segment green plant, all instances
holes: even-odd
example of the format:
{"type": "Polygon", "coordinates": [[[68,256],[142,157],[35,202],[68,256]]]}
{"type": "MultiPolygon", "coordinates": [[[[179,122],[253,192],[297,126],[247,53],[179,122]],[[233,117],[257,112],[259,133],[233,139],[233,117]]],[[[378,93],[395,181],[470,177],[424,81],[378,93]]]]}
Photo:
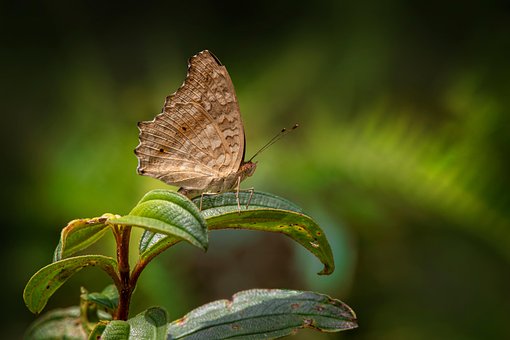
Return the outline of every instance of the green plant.
{"type": "Polygon", "coordinates": [[[25,288],[23,297],[28,308],[36,314],[42,311],[51,295],[75,273],[88,266],[96,266],[104,270],[114,281],[100,293],[88,293],[83,287],[80,306],[52,311],[35,321],[27,331],[26,338],[96,338],[100,336],[106,339],[144,338],[153,339],[218,339],[232,337],[249,339],[281,337],[293,333],[299,328],[308,327],[327,332],[333,332],[357,327],[355,314],[346,304],[318,293],[292,290],[254,289],[235,294],[232,301],[220,300],[199,307],[180,319],[170,322],[164,309],[157,307],[150,308],[129,320],[130,299],[140,274],[151,260],[166,249],[183,240],[204,250],[208,247],[208,230],[239,228],[282,233],[304,246],[323,263],[324,267],[320,274],[331,274],[335,268],[330,246],[321,228],[295,204],[271,194],[259,192],[249,193],[240,191],[238,200],[233,192],[190,200],[181,194],[166,190],[153,190],[146,194],[127,216],[105,214],[100,217],[73,220],[63,229],[52,263],[38,271],[30,280],[25,288]],[[101,255],[75,255],[102,237],[109,229],[114,233],[117,249],[117,259],[101,255]],[[138,259],[132,268],[128,262],[130,236],[132,227],[144,228],[144,232],[140,238],[138,259]],[[239,211],[237,199],[243,206],[239,211]]]}

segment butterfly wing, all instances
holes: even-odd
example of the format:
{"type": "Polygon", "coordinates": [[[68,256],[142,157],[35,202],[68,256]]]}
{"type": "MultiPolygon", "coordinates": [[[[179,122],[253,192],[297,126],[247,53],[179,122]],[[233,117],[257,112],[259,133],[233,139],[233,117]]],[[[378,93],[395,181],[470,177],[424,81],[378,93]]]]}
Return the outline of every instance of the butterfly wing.
{"type": "Polygon", "coordinates": [[[232,82],[225,67],[209,51],[203,51],[191,58],[188,67],[188,74],[184,83],[175,93],[167,97],[162,112],[153,121],[139,123],[140,135],[140,143],[135,150],[139,161],[138,170],[140,174],[158,178],[169,184],[196,190],[206,190],[210,183],[236,172],[240,167],[244,153],[244,131],[236,97],[232,82]]]}

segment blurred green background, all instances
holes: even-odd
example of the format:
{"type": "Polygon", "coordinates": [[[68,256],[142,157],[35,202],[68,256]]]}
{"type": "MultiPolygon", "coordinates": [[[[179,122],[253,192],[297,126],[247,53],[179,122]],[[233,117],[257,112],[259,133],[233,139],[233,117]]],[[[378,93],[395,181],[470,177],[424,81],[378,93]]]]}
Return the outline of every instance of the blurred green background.
{"type": "MultiPolygon", "coordinates": [[[[184,243],[166,251],[143,273],[131,308],[132,315],[152,305],[165,305],[173,319],[202,304],[250,288],[284,288],[317,290],[345,301],[358,313],[360,329],[338,334],[321,334],[302,330],[295,339],[510,339],[510,194],[509,159],[510,150],[510,6],[505,1],[416,3],[395,0],[383,2],[318,1],[301,5],[296,1],[232,2],[168,2],[164,3],[79,1],[3,2],[1,11],[2,177],[3,207],[2,285],[4,312],[2,331],[6,338],[18,338],[34,318],[22,302],[22,289],[32,274],[50,262],[61,228],[73,218],[98,216],[105,212],[126,214],[149,189],[169,187],[157,180],[138,176],[133,151],[138,142],[137,121],[152,119],[161,109],[165,96],[175,91],[185,78],[187,58],[203,49],[211,49],[227,67],[235,85],[246,131],[248,157],[283,127],[299,122],[302,127],[259,156],[258,172],[243,185],[289,198],[302,207],[322,225],[334,249],[337,269],[331,277],[319,277],[320,263],[284,236],[250,232],[213,232],[207,254],[184,243]]],[[[47,309],[78,304],[80,284],[97,291],[110,281],[99,269],[86,269],[71,279],[50,301],[47,309]]],[[[112,253],[112,238],[107,238],[91,250],[112,253]]]]}

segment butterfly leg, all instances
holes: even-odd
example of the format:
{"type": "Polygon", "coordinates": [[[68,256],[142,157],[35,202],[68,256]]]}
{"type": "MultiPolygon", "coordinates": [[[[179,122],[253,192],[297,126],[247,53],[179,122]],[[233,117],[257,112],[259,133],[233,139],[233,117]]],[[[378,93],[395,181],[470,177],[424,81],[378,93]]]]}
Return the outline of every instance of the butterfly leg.
{"type": "Polygon", "coordinates": [[[241,209],[239,197],[240,187],[241,177],[239,176],[237,180],[236,191],[235,193],[236,197],[237,204],[238,208],[238,213],[242,212],[241,211],[241,209]]]}
{"type": "Polygon", "coordinates": [[[254,193],[254,189],[253,187],[245,190],[250,192],[250,197],[249,195],[248,201],[246,205],[246,209],[248,209],[249,206],[254,193]]]}
{"type": "Polygon", "coordinates": [[[252,187],[253,188],[244,189],[240,189],[238,188],[235,193],[238,205],[238,210],[240,213],[240,204],[239,193],[242,192],[249,192],[250,194],[247,201],[245,207],[243,202],[243,207],[244,205],[245,209],[248,209],[252,199],[254,192],[254,188],[252,187]]]}

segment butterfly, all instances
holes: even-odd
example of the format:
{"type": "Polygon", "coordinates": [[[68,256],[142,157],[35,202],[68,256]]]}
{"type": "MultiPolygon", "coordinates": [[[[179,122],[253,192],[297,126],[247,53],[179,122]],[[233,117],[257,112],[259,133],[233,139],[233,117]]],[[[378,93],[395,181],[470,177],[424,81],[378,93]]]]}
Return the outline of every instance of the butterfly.
{"type": "Polygon", "coordinates": [[[134,149],[138,160],[137,170],[139,174],[156,178],[168,184],[180,187],[179,192],[191,198],[206,193],[223,193],[237,188],[238,195],[240,182],[255,173],[257,162],[245,161],[245,135],[235,91],[229,74],[218,58],[205,49],[189,59],[186,79],[177,91],[166,98],[162,111],[152,120],[138,123],[140,144],[134,149]]]}

